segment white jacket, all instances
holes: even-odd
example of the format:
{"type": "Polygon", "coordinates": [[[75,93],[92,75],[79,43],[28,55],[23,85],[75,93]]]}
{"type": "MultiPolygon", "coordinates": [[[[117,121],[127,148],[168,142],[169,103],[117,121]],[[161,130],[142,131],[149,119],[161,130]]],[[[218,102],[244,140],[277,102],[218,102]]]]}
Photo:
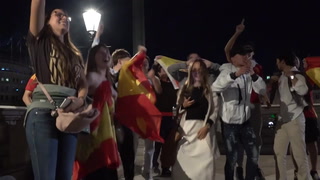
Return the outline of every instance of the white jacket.
{"type": "Polygon", "coordinates": [[[224,122],[230,124],[242,124],[248,120],[251,116],[250,111],[251,104],[250,100],[252,89],[259,94],[264,94],[266,91],[266,84],[260,76],[254,83],[250,75],[251,74],[246,74],[242,75],[234,80],[231,78],[230,74],[239,70],[235,66],[230,63],[225,63],[220,68],[220,74],[216,80],[212,85],[213,92],[220,93],[220,104],[219,113],[223,121],[224,122]],[[240,95],[239,91],[241,93],[241,97],[240,95]]]}

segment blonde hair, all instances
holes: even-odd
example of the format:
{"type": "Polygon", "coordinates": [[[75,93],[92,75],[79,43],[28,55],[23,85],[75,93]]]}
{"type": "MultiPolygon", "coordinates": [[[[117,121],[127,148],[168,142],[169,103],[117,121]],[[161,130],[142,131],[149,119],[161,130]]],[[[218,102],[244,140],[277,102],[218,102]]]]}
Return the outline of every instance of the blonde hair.
{"type": "Polygon", "coordinates": [[[183,86],[180,90],[178,99],[177,103],[181,106],[184,100],[184,97],[189,96],[191,96],[192,92],[194,88],[193,83],[194,85],[194,79],[192,73],[193,66],[197,63],[199,63],[200,67],[202,81],[201,82],[201,86],[203,89],[203,95],[207,96],[208,94],[212,93],[210,89],[210,87],[208,83],[208,78],[209,74],[205,63],[201,59],[197,59],[189,66],[188,71],[188,76],[183,86]]]}

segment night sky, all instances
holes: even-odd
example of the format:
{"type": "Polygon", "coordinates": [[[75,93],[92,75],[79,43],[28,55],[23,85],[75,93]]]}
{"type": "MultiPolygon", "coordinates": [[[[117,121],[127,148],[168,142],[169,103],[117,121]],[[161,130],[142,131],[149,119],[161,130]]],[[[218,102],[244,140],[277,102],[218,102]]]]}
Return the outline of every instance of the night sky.
{"type": "MultiPolygon", "coordinates": [[[[254,43],[256,50],[255,59],[264,66],[264,71],[268,74],[275,70],[274,50],[285,47],[294,49],[300,57],[311,55],[320,55],[319,45],[320,39],[320,0],[311,1],[303,0],[298,1],[292,0],[285,3],[281,1],[261,0],[248,1],[238,0],[145,0],[145,18],[146,46],[151,60],[156,55],[160,54],[179,59],[185,59],[189,52],[198,52],[202,57],[221,64],[225,62],[224,46],[235,31],[235,26],[240,23],[242,18],[245,18],[246,29],[238,41],[249,41],[254,43]]],[[[85,53],[90,44],[82,17],[82,13],[89,7],[94,7],[103,13],[102,21],[105,25],[105,31],[101,39],[105,43],[112,46],[111,50],[118,48],[126,48],[133,54],[132,39],[132,0],[52,0],[47,2],[47,9],[58,8],[63,8],[67,10],[72,19],[70,32],[74,43],[85,53]]],[[[6,0],[7,5],[0,5],[0,18],[1,22],[0,35],[1,48],[6,48],[5,44],[11,36],[14,42],[18,40],[26,34],[28,29],[30,9],[30,0],[6,0]]]]}

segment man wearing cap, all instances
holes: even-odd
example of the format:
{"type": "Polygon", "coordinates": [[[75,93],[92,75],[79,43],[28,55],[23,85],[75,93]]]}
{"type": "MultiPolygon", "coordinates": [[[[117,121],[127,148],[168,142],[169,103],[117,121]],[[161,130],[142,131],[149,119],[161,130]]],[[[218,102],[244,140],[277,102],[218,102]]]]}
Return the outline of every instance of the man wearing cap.
{"type": "Polygon", "coordinates": [[[231,63],[223,64],[220,68],[220,73],[216,80],[211,87],[213,91],[220,94],[220,99],[222,103],[220,105],[220,114],[222,121],[222,130],[226,148],[225,180],[233,180],[234,174],[234,169],[237,161],[238,145],[241,143],[245,150],[247,155],[246,172],[246,180],[254,180],[258,166],[258,152],[256,144],[256,136],[250,123],[249,119],[251,115],[251,104],[250,99],[252,90],[259,94],[263,95],[266,91],[266,85],[261,77],[254,73],[249,58],[252,48],[247,48],[247,46],[238,46],[233,47],[229,52],[231,63]]]}

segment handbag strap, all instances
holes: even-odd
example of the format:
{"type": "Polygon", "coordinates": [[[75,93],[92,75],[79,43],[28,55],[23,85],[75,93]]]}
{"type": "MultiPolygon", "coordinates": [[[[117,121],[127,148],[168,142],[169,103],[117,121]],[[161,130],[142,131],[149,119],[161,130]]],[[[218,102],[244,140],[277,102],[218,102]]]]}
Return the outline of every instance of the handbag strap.
{"type": "Polygon", "coordinates": [[[56,108],[56,103],[55,102],[50,95],[42,83],[38,81],[38,84],[43,92],[47,98],[49,100],[50,104],[54,105],[56,108]]]}
{"type": "Polygon", "coordinates": [[[177,105],[176,107],[176,111],[177,111],[174,117],[173,117],[176,124],[176,129],[178,129],[180,125],[181,119],[180,117],[179,119],[180,113],[179,115],[179,110],[181,106],[182,105],[177,105]]]}

